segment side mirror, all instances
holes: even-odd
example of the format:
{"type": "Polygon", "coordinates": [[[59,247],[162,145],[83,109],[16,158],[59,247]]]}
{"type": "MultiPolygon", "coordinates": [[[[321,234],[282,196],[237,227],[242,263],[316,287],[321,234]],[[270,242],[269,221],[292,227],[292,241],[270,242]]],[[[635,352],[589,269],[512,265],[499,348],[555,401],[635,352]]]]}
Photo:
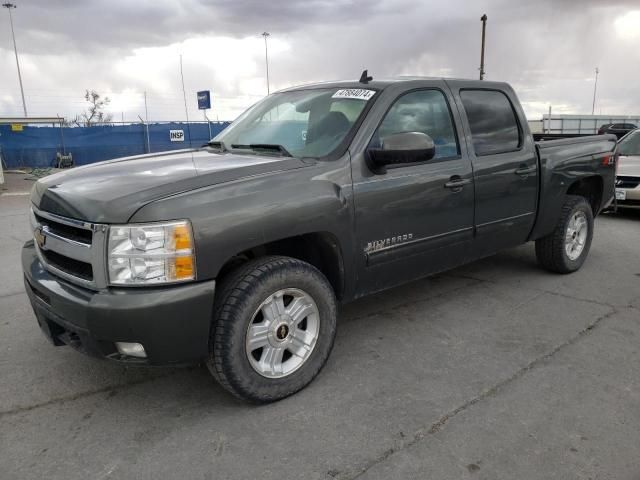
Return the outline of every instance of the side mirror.
{"type": "Polygon", "coordinates": [[[382,142],[382,148],[378,149],[368,149],[368,155],[372,169],[377,173],[386,173],[386,165],[395,165],[422,162],[430,160],[435,157],[435,145],[433,139],[427,134],[420,132],[403,132],[390,135],[384,138],[382,142]]]}

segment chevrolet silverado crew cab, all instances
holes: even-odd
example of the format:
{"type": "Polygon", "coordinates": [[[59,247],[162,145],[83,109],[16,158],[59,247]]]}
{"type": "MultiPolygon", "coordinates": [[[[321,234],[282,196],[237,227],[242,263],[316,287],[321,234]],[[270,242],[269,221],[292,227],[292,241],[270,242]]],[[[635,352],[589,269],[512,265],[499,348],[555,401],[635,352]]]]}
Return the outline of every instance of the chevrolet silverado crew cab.
{"type": "Polygon", "coordinates": [[[533,241],[540,265],[554,272],[569,273],[581,268],[591,246],[595,216],[614,199],[615,135],[604,135],[535,142],[514,91],[508,84],[483,81],[416,78],[374,81],[365,75],[358,81],[323,83],[282,90],[259,101],[204,147],[107,161],[49,176],[36,182],[31,194],[31,222],[35,238],[25,244],[22,255],[26,289],[41,329],[55,345],[69,345],[83,352],[123,363],[156,365],[205,362],[215,378],[232,394],[253,402],[270,402],[292,394],[309,384],[328,359],[336,332],[336,305],[533,241]]]}

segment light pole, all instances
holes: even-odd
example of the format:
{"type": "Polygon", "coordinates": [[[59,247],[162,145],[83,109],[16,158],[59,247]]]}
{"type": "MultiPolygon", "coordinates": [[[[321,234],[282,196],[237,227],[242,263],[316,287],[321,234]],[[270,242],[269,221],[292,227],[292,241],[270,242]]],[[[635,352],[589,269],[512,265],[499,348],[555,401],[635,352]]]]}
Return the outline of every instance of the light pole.
{"type": "Polygon", "coordinates": [[[27,112],[22,81],[19,61],[16,44],[15,36],[12,19],[12,9],[17,8],[15,4],[9,3],[5,3],[1,5],[8,9],[9,13],[11,29],[12,35],[18,74],[21,93],[24,115],[27,118],[27,112]]]}
{"type": "Polygon", "coordinates": [[[183,94],[184,105],[187,124],[187,128],[189,136],[189,142],[190,146],[192,145],[191,140],[190,124],[189,120],[187,104],[186,96],[186,92],[184,82],[183,67],[182,54],[180,54],[180,69],[181,79],[183,94]]]}
{"type": "Polygon", "coordinates": [[[269,71],[268,56],[267,37],[270,36],[270,33],[265,31],[261,34],[264,38],[265,46],[265,61],[266,69],[267,89],[267,93],[269,96],[270,91],[269,80],[269,71]]]}
{"type": "Polygon", "coordinates": [[[486,29],[487,15],[484,13],[480,20],[482,21],[482,32],[481,49],[480,72],[480,80],[483,80],[485,72],[484,69],[484,64],[485,42],[485,35],[486,29]]]}
{"type": "Polygon", "coordinates": [[[592,111],[592,115],[594,115],[596,99],[597,85],[598,76],[599,72],[599,70],[596,66],[595,72],[595,76],[594,91],[593,96],[592,111]]]}

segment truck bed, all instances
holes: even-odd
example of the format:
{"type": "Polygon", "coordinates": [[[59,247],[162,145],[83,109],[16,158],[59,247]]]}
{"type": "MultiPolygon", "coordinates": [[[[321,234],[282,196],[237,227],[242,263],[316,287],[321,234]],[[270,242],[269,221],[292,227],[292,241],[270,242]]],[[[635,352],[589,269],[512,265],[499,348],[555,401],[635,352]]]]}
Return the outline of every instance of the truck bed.
{"type": "Polygon", "coordinates": [[[614,135],[594,135],[578,136],[550,139],[545,139],[537,140],[534,134],[535,144],[540,155],[541,161],[546,157],[551,157],[560,153],[564,159],[575,158],[585,155],[591,155],[599,153],[610,152],[614,150],[617,139],[614,135]],[[594,149],[596,145],[599,147],[594,149]]]}
{"type": "Polygon", "coordinates": [[[539,202],[537,220],[530,239],[533,240],[546,235],[552,231],[562,206],[567,189],[567,184],[577,180],[593,178],[600,176],[605,180],[602,184],[602,197],[594,200],[593,207],[594,215],[598,214],[600,210],[614,195],[614,170],[611,157],[615,149],[617,138],[613,135],[591,135],[585,136],[536,141],[535,143],[539,161],[540,180],[539,189],[539,202]]]}
{"type": "Polygon", "coordinates": [[[598,134],[578,134],[556,133],[533,133],[532,135],[535,142],[542,141],[546,141],[550,140],[571,138],[584,137],[592,137],[598,134]]]}

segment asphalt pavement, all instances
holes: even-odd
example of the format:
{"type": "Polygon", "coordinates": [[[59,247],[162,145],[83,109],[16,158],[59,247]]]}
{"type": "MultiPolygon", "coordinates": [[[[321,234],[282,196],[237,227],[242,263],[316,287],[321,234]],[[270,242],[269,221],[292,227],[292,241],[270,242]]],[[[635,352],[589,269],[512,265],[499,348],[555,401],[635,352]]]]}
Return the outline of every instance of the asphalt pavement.
{"type": "Polygon", "coordinates": [[[603,215],[596,220],[596,231],[589,258],[581,271],[567,276],[548,273],[537,266],[532,243],[458,269],[352,303],[341,308],[335,348],[325,369],[308,388],[288,399],[265,406],[250,406],[232,397],[216,384],[205,368],[128,368],[83,356],[67,347],[52,347],[40,332],[23,288],[19,256],[22,243],[29,238],[27,184],[8,174],[13,186],[0,194],[0,479],[284,479],[634,479],[640,476],[640,212],[603,215]]]}

